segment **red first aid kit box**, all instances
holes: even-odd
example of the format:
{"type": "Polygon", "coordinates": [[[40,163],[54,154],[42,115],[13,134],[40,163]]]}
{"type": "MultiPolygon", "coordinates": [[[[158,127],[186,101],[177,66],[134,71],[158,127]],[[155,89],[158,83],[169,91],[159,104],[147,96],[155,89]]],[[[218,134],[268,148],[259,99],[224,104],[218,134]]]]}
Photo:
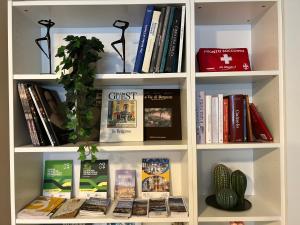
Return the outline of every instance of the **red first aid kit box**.
{"type": "Polygon", "coordinates": [[[251,71],[247,48],[231,48],[227,49],[213,48],[200,48],[197,56],[199,68],[199,72],[211,72],[234,71],[251,71]]]}

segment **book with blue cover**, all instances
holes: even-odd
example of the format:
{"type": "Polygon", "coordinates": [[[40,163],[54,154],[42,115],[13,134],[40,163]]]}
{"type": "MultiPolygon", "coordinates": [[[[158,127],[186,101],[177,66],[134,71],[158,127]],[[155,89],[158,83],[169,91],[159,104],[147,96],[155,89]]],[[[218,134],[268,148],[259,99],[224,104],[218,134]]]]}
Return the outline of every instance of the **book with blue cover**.
{"type": "Polygon", "coordinates": [[[153,5],[148,5],[146,9],[142,28],[140,38],[136,56],[136,58],[133,72],[138,73],[140,73],[142,70],[143,62],[146,48],[151,24],[154,7],[153,5]]]}

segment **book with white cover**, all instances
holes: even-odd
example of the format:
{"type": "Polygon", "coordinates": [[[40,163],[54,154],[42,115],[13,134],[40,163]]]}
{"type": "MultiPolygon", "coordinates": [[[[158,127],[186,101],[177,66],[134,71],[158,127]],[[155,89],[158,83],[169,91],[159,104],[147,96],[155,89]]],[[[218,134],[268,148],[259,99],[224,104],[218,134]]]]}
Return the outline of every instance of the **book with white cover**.
{"type": "Polygon", "coordinates": [[[197,101],[198,111],[199,111],[197,117],[199,125],[198,124],[199,134],[199,144],[205,144],[205,125],[205,92],[201,90],[197,96],[198,97],[197,101]]]}
{"type": "Polygon", "coordinates": [[[212,142],[212,126],[211,121],[212,117],[211,113],[212,97],[211,95],[206,95],[205,98],[205,129],[206,144],[211,144],[212,142]]]}
{"type": "Polygon", "coordinates": [[[161,13],[160,11],[154,11],[153,13],[152,20],[149,32],[147,44],[145,52],[145,54],[142,68],[142,72],[148,73],[149,71],[151,60],[153,49],[156,37],[159,20],[161,13]]]}
{"type": "Polygon", "coordinates": [[[178,65],[177,72],[181,72],[182,60],[183,56],[182,52],[183,54],[183,43],[184,37],[185,21],[185,8],[186,10],[185,6],[182,6],[181,20],[180,35],[179,45],[178,60],[178,65]]]}
{"type": "Polygon", "coordinates": [[[219,101],[217,96],[213,96],[212,99],[212,105],[211,110],[212,110],[211,114],[212,138],[212,143],[216,144],[219,143],[219,126],[218,121],[219,113],[218,104],[219,106],[219,101]]]}
{"type": "Polygon", "coordinates": [[[219,115],[218,122],[219,130],[218,134],[219,138],[219,143],[223,143],[223,94],[218,94],[218,111],[219,109],[218,117],[219,115]]]}
{"type": "Polygon", "coordinates": [[[104,89],[102,93],[102,102],[101,119],[100,138],[100,142],[111,142],[134,141],[143,141],[143,89],[104,89]]]}

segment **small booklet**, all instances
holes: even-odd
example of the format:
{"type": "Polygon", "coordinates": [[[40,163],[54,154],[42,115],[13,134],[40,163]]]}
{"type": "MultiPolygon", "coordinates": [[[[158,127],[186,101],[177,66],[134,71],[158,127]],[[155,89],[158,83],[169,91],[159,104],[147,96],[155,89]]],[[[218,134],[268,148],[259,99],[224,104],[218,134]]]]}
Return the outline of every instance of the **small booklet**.
{"type": "Polygon", "coordinates": [[[188,213],[185,201],[184,200],[182,197],[169,197],[168,201],[168,205],[170,213],[170,216],[177,217],[187,217],[188,215],[188,213]]]}
{"type": "Polygon", "coordinates": [[[149,217],[166,217],[168,216],[167,203],[166,199],[162,198],[157,198],[159,199],[149,199],[149,217]]]}
{"type": "Polygon", "coordinates": [[[78,213],[80,208],[85,201],[85,199],[81,199],[76,198],[72,199],[69,199],[56,211],[52,217],[53,219],[64,218],[75,218],[78,213]]]}
{"type": "Polygon", "coordinates": [[[121,198],[128,199],[135,198],[136,192],[136,171],[134,170],[116,170],[115,181],[115,190],[114,195],[115,199],[121,198]]]}
{"type": "Polygon", "coordinates": [[[39,219],[49,219],[53,214],[61,205],[65,200],[64,198],[51,197],[43,196],[39,196],[33,201],[29,204],[17,214],[17,218],[20,219],[32,219],[30,218],[39,219]]]}
{"type": "Polygon", "coordinates": [[[120,217],[129,218],[131,216],[132,212],[133,203],[133,199],[119,199],[117,202],[116,206],[113,211],[113,216],[120,217]]]}
{"type": "Polygon", "coordinates": [[[110,199],[97,198],[93,198],[93,197],[89,199],[85,201],[85,202],[80,209],[79,215],[82,216],[92,217],[95,216],[102,216],[106,215],[107,212],[111,201],[110,199]]]}
{"type": "Polygon", "coordinates": [[[140,199],[135,199],[133,203],[132,216],[136,216],[138,217],[143,216],[148,217],[148,200],[140,199]]]}

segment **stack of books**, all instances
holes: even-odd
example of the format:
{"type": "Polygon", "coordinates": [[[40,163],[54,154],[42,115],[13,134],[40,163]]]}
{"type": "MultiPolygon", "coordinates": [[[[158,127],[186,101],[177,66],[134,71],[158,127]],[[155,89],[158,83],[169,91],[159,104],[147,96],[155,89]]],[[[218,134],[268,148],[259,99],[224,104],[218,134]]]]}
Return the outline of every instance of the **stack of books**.
{"type": "Polygon", "coordinates": [[[197,131],[197,143],[202,144],[215,144],[232,142],[230,143],[241,142],[272,142],[273,138],[263,119],[256,108],[255,104],[249,102],[249,96],[240,94],[236,95],[223,96],[223,94],[219,94],[214,96],[210,95],[205,95],[205,91],[200,91],[197,97],[196,121],[197,131]]]}
{"type": "Polygon", "coordinates": [[[145,14],[138,47],[133,73],[168,73],[181,72],[184,40],[185,16],[185,6],[168,6],[160,8],[148,4],[145,14]]]}

